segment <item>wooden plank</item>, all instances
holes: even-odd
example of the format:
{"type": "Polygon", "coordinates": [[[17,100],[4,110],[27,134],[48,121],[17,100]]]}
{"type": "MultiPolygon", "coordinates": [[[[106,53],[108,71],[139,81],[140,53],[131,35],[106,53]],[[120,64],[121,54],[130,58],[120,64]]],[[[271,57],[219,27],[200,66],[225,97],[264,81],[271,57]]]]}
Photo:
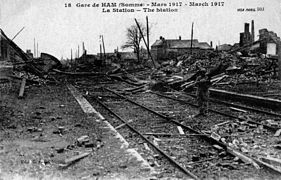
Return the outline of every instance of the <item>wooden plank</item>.
{"type": "Polygon", "coordinates": [[[243,162],[251,164],[257,169],[260,169],[260,166],[252,159],[248,157],[233,149],[229,147],[227,147],[227,152],[228,152],[233,155],[237,157],[243,161],[243,162]]]}
{"type": "Polygon", "coordinates": [[[270,157],[260,157],[259,159],[266,163],[271,164],[269,165],[277,166],[281,167],[281,159],[270,157]]]}
{"type": "Polygon", "coordinates": [[[65,164],[69,164],[81,159],[86,157],[91,153],[87,152],[85,153],[83,153],[76,156],[70,157],[72,158],[65,159],[65,164]]]}
{"type": "Polygon", "coordinates": [[[117,130],[125,126],[129,123],[133,122],[133,120],[130,120],[126,123],[124,123],[114,128],[117,130]]]}
{"type": "Polygon", "coordinates": [[[18,97],[21,98],[23,98],[25,87],[26,83],[26,79],[27,78],[23,77],[21,83],[21,85],[19,95],[18,97]]]}
{"type": "Polygon", "coordinates": [[[247,111],[237,108],[233,107],[230,107],[230,109],[236,111],[246,113],[247,111]]]}
{"type": "Polygon", "coordinates": [[[185,134],[182,128],[183,127],[177,126],[177,128],[180,134],[183,135],[185,134]]]}
{"type": "Polygon", "coordinates": [[[280,174],[281,174],[281,170],[280,169],[273,166],[269,164],[258,159],[254,159],[254,160],[263,166],[264,166],[280,174]]]}
{"type": "Polygon", "coordinates": [[[147,144],[148,143],[144,143],[144,146],[146,150],[151,151],[152,151],[147,144]]]}

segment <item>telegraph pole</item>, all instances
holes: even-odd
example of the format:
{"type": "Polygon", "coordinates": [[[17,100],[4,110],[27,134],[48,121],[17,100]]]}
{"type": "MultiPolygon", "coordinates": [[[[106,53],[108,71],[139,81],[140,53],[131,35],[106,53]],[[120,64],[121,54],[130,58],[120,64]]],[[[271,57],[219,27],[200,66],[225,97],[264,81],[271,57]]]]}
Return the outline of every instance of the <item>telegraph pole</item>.
{"type": "Polygon", "coordinates": [[[36,58],[36,50],[35,41],[35,37],[34,39],[34,58],[36,58]]]}
{"type": "Polygon", "coordinates": [[[191,48],[190,46],[191,50],[191,55],[192,55],[193,41],[193,30],[194,22],[192,22],[191,36],[191,48]]]}
{"type": "Polygon", "coordinates": [[[104,61],[103,62],[105,65],[106,61],[106,58],[105,47],[103,35],[101,35],[102,40],[103,52],[104,56],[103,54],[104,61]]]}
{"type": "Polygon", "coordinates": [[[77,54],[78,57],[76,58],[79,58],[79,44],[78,47],[78,56],[77,54]]]}
{"type": "Polygon", "coordinates": [[[153,58],[152,57],[151,52],[150,54],[149,48],[144,37],[143,33],[137,20],[136,18],[135,21],[139,30],[145,45],[146,45],[148,52],[149,55],[153,63],[154,67],[155,68],[156,68],[156,64],[153,58]]]}
{"type": "Polygon", "coordinates": [[[278,79],[281,80],[281,42],[279,42],[278,45],[278,79]]]}
{"type": "MultiPolygon", "coordinates": [[[[147,40],[148,52],[150,47],[149,40],[149,27],[148,16],[146,16],[147,30],[147,40]]],[[[149,60],[149,53],[147,53],[148,57],[149,60]]]]}
{"type": "Polygon", "coordinates": [[[71,51],[71,55],[70,64],[72,68],[72,58],[73,60],[72,53],[72,48],[71,51]]]}

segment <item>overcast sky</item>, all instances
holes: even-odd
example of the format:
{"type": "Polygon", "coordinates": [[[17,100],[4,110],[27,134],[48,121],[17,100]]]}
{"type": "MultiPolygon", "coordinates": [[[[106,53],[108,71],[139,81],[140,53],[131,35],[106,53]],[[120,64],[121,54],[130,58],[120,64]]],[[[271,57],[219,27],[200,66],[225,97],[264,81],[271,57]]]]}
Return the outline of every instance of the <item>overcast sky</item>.
{"type": "MultiPolygon", "coordinates": [[[[70,57],[70,49],[72,48],[74,53],[80,44],[80,53],[83,40],[89,53],[95,53],[99,52],[99,35],[103,34],[105,42],[106,52],[112,52],[117,46],[120,47],[126,40],[126,28],[135,23],[133,18],[137,18],[140,22],[145,23],[145,17],[148,16],[152,28],[150,39],[152,44],[160,35],[168,39],[175,39],[182,35],[182,39],[190,39],[192,21],[194,24],[194,37],[200,41],[208,42],[213,41],[214,45],[219,44],[228,43],[232,44],[239,41],[239,33],[243,31],[245,22],[250,22],[255,19],[255,33],[257,39],[258,29],[265,28],[274,31],[281,37],[281,0],[224,0],[224,7],[197,7],[183,6],[178,8],[178,12],[172,13],[146,13],[142,12],[128,13],[102,13],[102,8],[79,8],[75,7],[76,3],[84,3],[89,4],[105,2],[144,3],[156,2],[149,0],[102,0],[0,0],[0,27],[11,39],[22,27],[26,27],[14,41],[24,50],[31,49],[33,53],[33,40],[35,37],[39,44],[39,51],[52,54],[58,58],[65,57],[70,57]],[[238,12],[237,8],[255,8],[258,7],[264,7],[264,11],[248,12],[238,12]],[[73,3],[71,8],[65,8],[65,2],[73,3]]],[[[175,1],[163,1],[156,1],[160,3],[177,2],[175,1]]],[[[189,4],[188,0],[182,0],[183,4],[189,4]]],[[[210,5],[211,0],[206,0],[210,5]]],[[[194,2],[205,2],[196,0],[194,2]]]]}

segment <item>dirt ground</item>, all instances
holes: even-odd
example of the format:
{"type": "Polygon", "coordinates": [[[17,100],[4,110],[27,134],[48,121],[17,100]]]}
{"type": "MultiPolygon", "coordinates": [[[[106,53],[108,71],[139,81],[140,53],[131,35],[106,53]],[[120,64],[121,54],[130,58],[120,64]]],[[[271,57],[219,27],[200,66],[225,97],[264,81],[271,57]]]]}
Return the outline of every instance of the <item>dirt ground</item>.
{"type": "Polygon", "coordinates": [[[0,129],[0,179],[148,179],[150,175],[147,169],[141,167],[139,162],[127,154],[124,150],[120,149],[120,142],[116,140],[102,122],[93,121],[93,117],[85,115],[65,85],[54,85],[28,86],[25,91],[25,95],[23,99],[18,99],[19,83],[14,83],[10,86],[0,87],[0,129]],[[88,156],[73,163],[66,163],[66,159],[83,153],[88,153],[88,156]],[[87,135],[90,140],[86,143],[78,143],[77,138],[87,135]]]}

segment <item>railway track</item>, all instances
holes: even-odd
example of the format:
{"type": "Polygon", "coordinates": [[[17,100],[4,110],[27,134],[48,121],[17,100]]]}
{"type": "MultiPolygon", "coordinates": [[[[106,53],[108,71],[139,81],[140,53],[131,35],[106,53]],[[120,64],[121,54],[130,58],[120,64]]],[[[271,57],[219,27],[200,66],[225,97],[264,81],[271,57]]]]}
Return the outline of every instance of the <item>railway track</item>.
{"type": "MultiPolygon", "coordinates": [[[[242,174],[246,177],[252,176],[259,177],[268,177],[272,178],[272,175],[266,171],[257,170],[254,166],[258,164],[263,165],[262,162],[254,161],[246,156],[239,156],[247,158],[238,160],[235,156],[239,152],[227,146],[227,144],[215,140],[211,135],[203,132],[209,128],[202,128],[203,122],[199,123],[194,123],[191,118],[187,118],[189,113],[196,110],[192,106],[193,110],[181,103],[176,104],[170,100],[159,99],[159,95],[154,95],[154,97],[145,97],[146,95],[151,96],[151,93],[143,93],[135,96],[130,99],[111,90],[117,87],[122,88],[128,86],[123,84],[114,84],[106,83],[110,89],[101,89],[99,85],[92,87],[83,88],[80,90],[91,93],[86,98],[92,103],[95,104],[100,111],[108,114],[108,119],[112,119],[112,123],[120,132],[126,138],[148,158],[154,166],[159,166],[160,171],[169,174],[176,174],[181,176],[178,171],[194,179],[201,179],[213,177],[229,177],[230,179],[242,174]],[[168,161],[173,163],[177,169],[169,168],[168,161]],[[147,103],[145,105],[135,101],[137,99],[147,103]],[[131,131],[132,131],[142,138],[132,135],[131,131]],[[155,151],[161,154],[161,158],[155,154],[155,151]],[[249,161],[253,166],[248,166],[249,161]],[[146,143],[150,146],[145,145],[146,143]],[[190,126],[192,124],[195,126],[190,126]]],[[[221,120],[214,123],[224,123],[225,119],[221,120]]],[[[273,166],[271,169],[276,170],[273,166]]],[[[101,83],[103,87],[105,83],[101,83]]]]}
{"type": "MultiPolygon", "coordinates": [[[[262,122],[255,121],[251,119],[248,119],[242,116],[236,115],[233,114],[235,113],[225,112],[221,111],[221,109],[219,110],[211,108],[209,108],[209,112],[210,112],[224,116],[232,119],[236,119],[242,121],[248,122],[253,124],[265,126],[264,127],[267,129],[273,132],[275,132],[281,128],[264,124],[260,123],[262,122]]],[[[152,93],[162,97],[164,97],[172,100],[177,101],[183,104],[187,104],[193,107],[199,107],[196,104],[188,101],[177,98],[176,98],[162,94],[156,92],[152,92],[152,93]]]]}
{"type": "MultiPolygon", "coordinates": [[[[239,104],[231,102],[224,101],[212,98],[210,98],[210,102],[218,104],[222,104],[227,106],[230,107],[236,107],[244,110],[248,110],[253,112],[267,115],[281,118],[281,114],[277,113],[272,111],[266,110],[261,109],[252,107],[239,104]]],[[[183,93],[186,95],[190,96],[194,98],[196,98],[196,95],[191,93],[183,93]]]]}
{"type": "MultiPolygon", "coordinates": [[[[262,125],[267,129],[273,132],[274,132],[280,129],[281,125],[280,121],[281,115],[281,114],[275,112],[262,109],[243,105],[231,102],[228,102],[219,100],[212,98],[210,98],[210,112],[216,113],[229,118],[236,119],[243,121],[247,121],[254,124],[258,125],[262,125]]],[[[195,99],[196,95],[188,93],[184,93],[177,91],[173,91],[176,93],[166,94],[166,95],[162,93],[163,94],[155,93],[161,96],[162,96],[182,103],[191,105],[192,106],[197,107],[195,99]]]]}

